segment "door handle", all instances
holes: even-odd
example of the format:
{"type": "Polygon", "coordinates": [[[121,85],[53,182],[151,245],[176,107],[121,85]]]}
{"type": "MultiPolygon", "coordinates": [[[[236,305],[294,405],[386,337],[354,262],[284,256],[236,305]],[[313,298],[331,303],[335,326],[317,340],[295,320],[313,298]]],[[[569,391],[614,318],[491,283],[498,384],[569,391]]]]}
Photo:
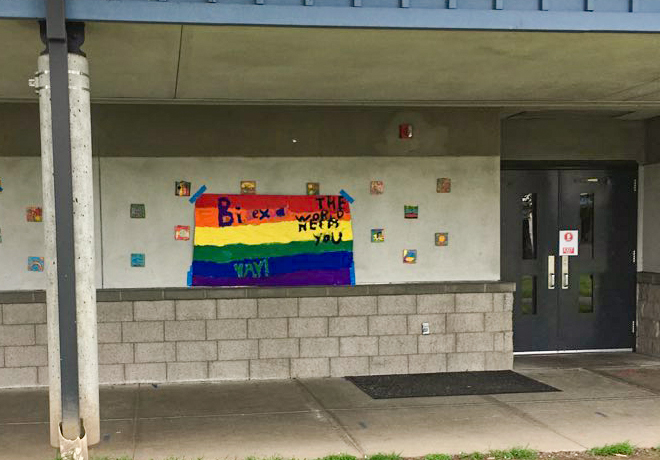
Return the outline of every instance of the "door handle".
{"type": "Polygon", "coordinates": [[[562,284],[561,288],[564,289],[569,289],[569,279],[570,281],[569,272],[569,256],[562,256],[562,284]]]}
{"type": "Polygon", "coordinates": [[[553,290],[551,289],[555,289],[556,285],[555,262],[555,256],[553,255],[548,255],[548,289],[553,290]]]}

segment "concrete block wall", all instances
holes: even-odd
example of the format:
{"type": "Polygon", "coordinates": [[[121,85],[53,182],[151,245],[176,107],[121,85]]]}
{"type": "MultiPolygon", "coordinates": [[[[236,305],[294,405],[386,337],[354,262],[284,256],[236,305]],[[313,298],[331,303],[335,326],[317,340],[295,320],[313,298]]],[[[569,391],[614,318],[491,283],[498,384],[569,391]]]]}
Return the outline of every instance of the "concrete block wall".
{"type": "Polygon", "coordinates": [[[31,386],[47,383],[47,368],[48,362],[47,351],[46,320],[46,308],[45,303],[17,303],[0,305],[0,387],[8,387],[31,386]]]}
{"type": "Polygon", "coordinates": [[[639,273],[638,278],[637,339],[637,352],[649,355],[660,357],[660,274],[656,273],[639,273]]]}
{"type": "MultiPolygon", "coordinates": [[[[169,299],[98,302],[99,370],[101,383],[150,382],[170,382],[204,380],[276,379],[357,375],[492,370],[510,369],[513,363],[512,344],[512,293],[485,291],[472,293],[454,292],[450,293],[295,297],[169,299]],[[422,322],[429,322],[430,335],[421,335],[422,322]]],[[[46,315],[44,303],[1,304],[0,345],[0,387],[47,385],[46,315]]]]}

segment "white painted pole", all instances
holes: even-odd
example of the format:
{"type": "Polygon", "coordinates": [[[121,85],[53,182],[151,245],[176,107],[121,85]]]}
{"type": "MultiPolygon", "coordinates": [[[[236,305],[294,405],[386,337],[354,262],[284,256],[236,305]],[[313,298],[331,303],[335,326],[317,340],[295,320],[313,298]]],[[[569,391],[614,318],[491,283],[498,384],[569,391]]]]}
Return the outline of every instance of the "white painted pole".
{"type": "MultiPolygon", "coordinates": [[[[69,80],[70,124],[74,206],[76,297],[80,411],[89,446],[100,442],[100,426],[98,380],[98,354],[96,309],[93,181],[89,80],[87,59],[82,55],[68,54],[69,80]]],[[[59,332],[54,192],[49,67],[49,55],[39,56],[36,86],[39,96],[42,161],[43,211],[45,238],[45,269],[47,277],[47,312],[48,328],[50,435],[51,445],[59,447],[59,426],[62,416],[60,378],[59,332]]]]}

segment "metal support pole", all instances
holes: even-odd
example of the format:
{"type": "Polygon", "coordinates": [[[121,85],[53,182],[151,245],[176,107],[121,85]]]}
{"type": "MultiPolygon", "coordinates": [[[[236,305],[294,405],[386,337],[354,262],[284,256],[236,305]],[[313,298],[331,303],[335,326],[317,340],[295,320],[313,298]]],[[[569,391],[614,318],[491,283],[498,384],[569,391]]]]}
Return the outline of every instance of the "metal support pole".
{"type": "Polygon", "coordinates": [[[82,437],[80,421],[76,303],[73,196],[69,108],[68,59],[68,44],[65,20],[65,7],[64,0],[46,0],[46,34],[50,65],[53,158],[54,166],[54,187],[58,294],[62,415],[62,436],[71,440],[82,437]]]}
{"type": "MultiPolygon", "coordinates": [[[[94,197],[90,105],[90,80],[87,60],[81,48],[85,38],[84,23],[66,21],[68,56],[68,81],[71,166],[73,198],[74,251],[75,255],[76,313],[78,364],[79,415],[84,433],[84,444],[91,445],[100,442],[97,323],[96,314],[94,220],[94,197]]],[[[51,446],[63,448],[62,421],[62,389],[60,341],[60,306],[57,247],[57,234],[55,196],[55,156],[53,150],[53,128],[50,59],[48,47],[37,59],[37,73],[30,83],[39,95],[43,194],[44,206],[44,239],[47,306],[49,402],[51,446]]],[[[45,20],[41,22],[41,40],[48,46],[45,20]]]]}

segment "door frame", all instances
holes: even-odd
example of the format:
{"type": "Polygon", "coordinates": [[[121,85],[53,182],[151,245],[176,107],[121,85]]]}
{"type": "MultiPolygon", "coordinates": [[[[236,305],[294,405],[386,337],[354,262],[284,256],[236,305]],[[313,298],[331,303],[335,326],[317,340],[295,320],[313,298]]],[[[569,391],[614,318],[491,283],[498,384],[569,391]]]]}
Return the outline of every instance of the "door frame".
{"type": "MultiPolygon", "coordinates": [[[[634,171],[637,197],[634,204],[634,211],[635,219],[634,224],[635,228],[633,244],[638,254],[639,195],[639,162],[630,160],[596,160],[592,161],[588,160],[501,160],[500,165],[500,171],[511,170],[616,170],[634,171]]],[[[514,355],[519,354],[535,354],[546,353],[559,354],[564,353],[597,352],[609,352],[626,351],[630,349],[614,350],[563,350],[540,352],[514,352],[514,355]]],[[[503,253],[504,249],[504,231],[500,236],[501,257],[500,258],[500,273],[504,273],[505,258],[503,253]]],[[[633,338],[633,342],[632,351],[635,352],[637,347],[637,339],[638,327],[636,319],[635,320],[635,330],[633,338]]],[[[637,296],[635,296],[635,300],[631,305],[633,317],[637,318],[637,296]]],[[[503,184],[500,184],[500,196],[503,196],[502,190],[503,184]]]]}

